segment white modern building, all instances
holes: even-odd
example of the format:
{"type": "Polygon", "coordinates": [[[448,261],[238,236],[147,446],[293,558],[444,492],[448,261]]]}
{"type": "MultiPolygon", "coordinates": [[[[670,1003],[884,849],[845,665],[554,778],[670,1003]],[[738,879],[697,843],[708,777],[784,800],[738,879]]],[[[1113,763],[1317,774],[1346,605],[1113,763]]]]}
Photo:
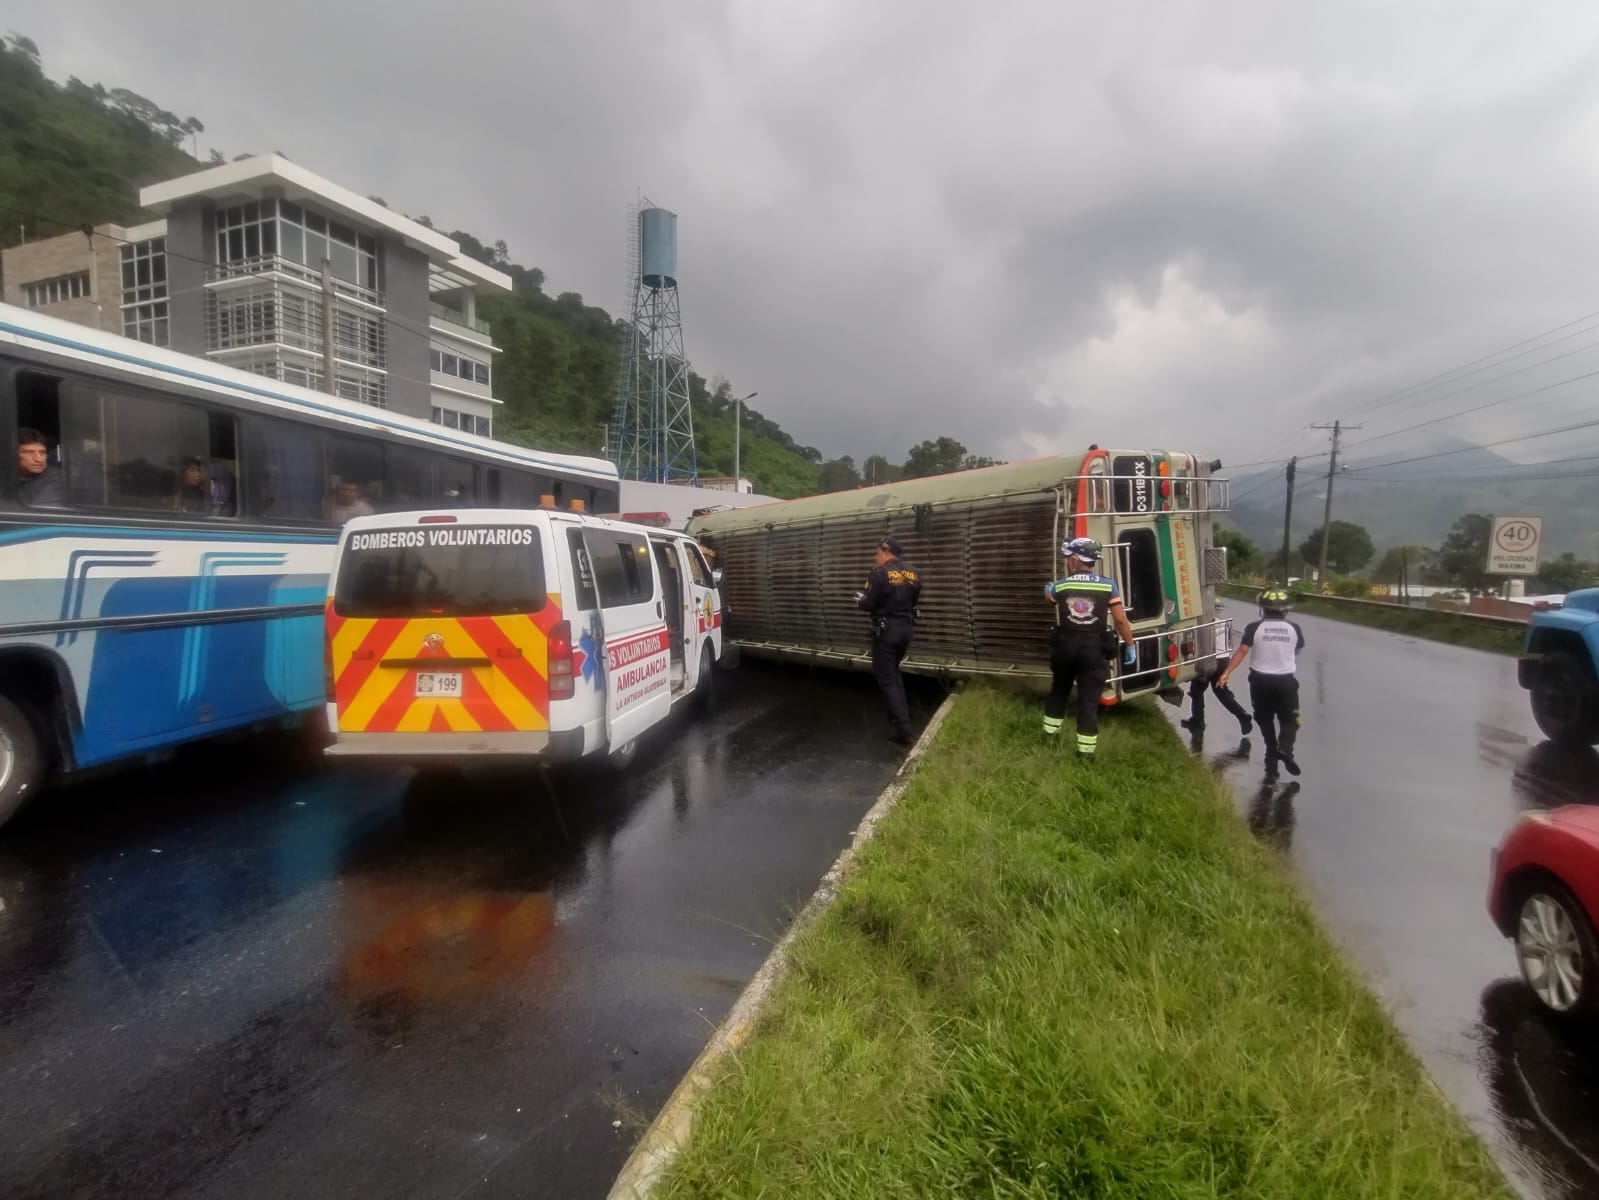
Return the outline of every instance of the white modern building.
{"type": "Polygon", "coordinates": [[[7,301],[273,377],[491,437],[497,401],[491,395],[497,346],[475,309],[479,290],[510,291],[510,277],[463,254],[456,241],[272,153],[222,164],[140,189],[139,203],[159,218],[137,227],[99,226],[91,239],[77,232],[6,250],[3,265],[7,301]]]}

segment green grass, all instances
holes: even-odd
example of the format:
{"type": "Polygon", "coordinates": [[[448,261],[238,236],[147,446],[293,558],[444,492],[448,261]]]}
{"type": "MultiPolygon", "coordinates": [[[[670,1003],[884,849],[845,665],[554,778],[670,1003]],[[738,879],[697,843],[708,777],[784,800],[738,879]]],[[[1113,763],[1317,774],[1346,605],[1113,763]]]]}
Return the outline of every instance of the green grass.
{"type": "MultiPolygon", "coordinates": [[[[1305,594],[1296,594],[1293,607],[1299,612],[1459,646],[1515,656],[1522,652],[1525,631],[1474,620],[1464,615],[1427,609],[1403,611],[1377,606],[1362,608],[1305,594]]],[[[1259,588],[1224,585],[1217,590],[1225,596],[1254,603],[1258,599],[1259,588]]]]}
{"type": "Polygon", "coordinates": [[[792,967],[751,1041],[732,1059],[698,1113],[695,1135],[655,1195],[663,1197],[875,1197],[1400,1198],[1509,1196],[1484,1151],[1419,1070],[1383,1013],[1323,936],[1271,852],[1248,837],[1219,784],[1185,753],[1158,712],[1130,705],[1103,722],[1100,761],[1085,769],[1041,741],[1038,703],[977,686],[963,693],[896,811],[884,822],[835,904],[795,940],[792,967]]]}

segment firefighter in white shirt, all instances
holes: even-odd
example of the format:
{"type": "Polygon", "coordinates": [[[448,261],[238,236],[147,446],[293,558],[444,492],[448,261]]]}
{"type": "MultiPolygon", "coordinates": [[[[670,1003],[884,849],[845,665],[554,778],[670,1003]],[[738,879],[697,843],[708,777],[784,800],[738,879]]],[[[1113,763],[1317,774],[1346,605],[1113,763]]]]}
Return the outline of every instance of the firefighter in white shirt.
{"type": "Polygon", "coordinates": [[[1285,590],[1268,589],[1262,593],[1260,604],[1261,618],[1247,625],[1241,643],[1215,683],[1219,689],[1226,686],[1230,674],[1252,653],[1249,678],[1251,704],[1266,748],[1266,771],[1269,779],[1275,776],[1278,762],[1292,775],[1298,776],[1301,770],[1293,754],[1300,720],[1296,657],[1305,644],[1300,627],[1285,618],[1291,601],[1285,590]]]}

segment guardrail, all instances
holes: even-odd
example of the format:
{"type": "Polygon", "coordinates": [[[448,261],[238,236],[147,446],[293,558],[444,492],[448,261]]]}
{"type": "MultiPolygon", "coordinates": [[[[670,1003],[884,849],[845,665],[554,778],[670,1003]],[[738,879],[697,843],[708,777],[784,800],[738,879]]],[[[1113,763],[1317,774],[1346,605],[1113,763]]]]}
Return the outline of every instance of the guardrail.
{"type": "MultiPolygon", "coordinates": [[[[1302,601],[1355,610],[1388,611],[1397,613],[1433,615],[1448,620],[1456,620],[1479,627],[1521,631],[1525,630],[1527,622],[1522,619],[1415,606],[1385,601],[1336,596],[1309,592],[1292,592],[1296,604],[1302,601]]],[[[1264,588],[1252,585],[1229,583],[1223,586],[1231,590],[1249,593],[1251,598],[1257,600],[1264,588]]]]}

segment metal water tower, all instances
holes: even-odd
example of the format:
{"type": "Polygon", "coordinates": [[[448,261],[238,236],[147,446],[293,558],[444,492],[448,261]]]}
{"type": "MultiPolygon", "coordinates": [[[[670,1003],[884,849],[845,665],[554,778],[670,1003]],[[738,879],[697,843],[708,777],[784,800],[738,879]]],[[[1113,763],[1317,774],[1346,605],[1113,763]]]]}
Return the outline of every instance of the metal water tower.
{"type": "Polygon", "coordinates": [[[649,481],[698,480],[689,392],[689,367],[684,355],[681,316],[677,284],[676,215],[643,200],[630,221],[630,280],[632,299],[630,319],[623,333],[618,392],[608,451],[623,478],[649,481]]]}

